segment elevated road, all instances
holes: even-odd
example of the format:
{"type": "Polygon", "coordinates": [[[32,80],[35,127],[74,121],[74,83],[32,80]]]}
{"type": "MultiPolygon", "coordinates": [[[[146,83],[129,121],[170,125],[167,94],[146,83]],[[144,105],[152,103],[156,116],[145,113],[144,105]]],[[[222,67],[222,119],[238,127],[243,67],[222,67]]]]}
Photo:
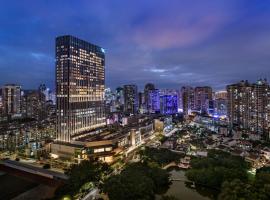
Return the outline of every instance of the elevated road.
{"type": "Polygon", "coordinates": [[[68,180],[68,176],[62,173],[44,169],[39,167],[37,167],[16,161],[8,160],[1,160],[0,163],[0,170],[18,176],[35,181],[41,183],[43,183],[49,185],[60,185],[64,183],[64,182],[68,180]]]}

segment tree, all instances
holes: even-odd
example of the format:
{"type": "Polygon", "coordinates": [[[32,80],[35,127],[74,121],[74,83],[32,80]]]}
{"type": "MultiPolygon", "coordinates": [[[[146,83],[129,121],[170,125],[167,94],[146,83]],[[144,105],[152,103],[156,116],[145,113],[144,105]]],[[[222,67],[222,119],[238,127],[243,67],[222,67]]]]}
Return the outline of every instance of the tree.
{"type": "Polygon", "coordinates": [[[137,176],[134,174],[123,175],[117,175],[112,177],[106,182],[104,186],[104,190],[108,195],[110,200],[127,200],[125,199],[134,200],[141,199],[150,200],[154,199],[154,190],[153,192],[154,185],[153,181],[149,178],[145,176],[137,176]]]}
{"type": "Polygon", "coordinates": [[[76,188],[80,188],[81,185],[85,183],[90,181],[93,182],[97,182],[103,179],[104,175],[108,174],[110,171],[108,164],[99,162],[100,161],[93,161],[85,160],[80,163],[81,164],[75,165],[77,164],[72,165],[70,169],[67,170],[66,174],[69,175],[70,178],[69,179],[70,183],[76,188]]]}
{"type": "Polygon", "coordinates": [[[231,181],[235,179],[238,179],[245,182],[248,179],[247,170],[249,166],[245,161],[245,160],[240,157],[230,155],[229,153],[217,151],[208,151],[208,158],[192,158],[191,163],[192,168],[185,173],[188,179],[195,182],[196,184],[200,184],[206,186],[218,189],[220,189],[224,181],[231,181]]]}
{"type": "Polygon", "coordinates": [[[149,166],[147,162],[142,163],[133,163],[128,165],[119,175],[115,175],[111,177],[106,181],[105,181],[103,189],[105,193],[107,193],[110,199],[111,200],[120,200],[124,199],[135,200],[137,199],[148,200],[154,199],[154,194],[158,192],[162,187],[169,185],[169,176],[168,172],[157,167],[151,163],[149,166]]]}
{"type": "Polygon", "coordinates": [[[93,161],[88,160],[84,160],[79,164],[75,164],[70,167],[66,172],[66,173],[69,177],[68,183],[56,191],[56,196],[60,197],[67,194],[73,196],[80,191],[81,187],[88,186],[89,186],[90,182],[94,183],[98,183],[99,181],[104,179],[104,177],[108,175],[111,171],[110,166],[109,168],[108,164],[93,160],[93,161]]]}
{"type": "Polygon", "coordinates": [[[240,199],[247,200],[266,200],[270,199],[270,174],[265,173],[260,173],[256,175],[255,181],[251,182],[244,182],[238,179],[231,181],[232,182],[225,181],[222,186],[221,192],[218,199],[221,200],[236,200],[240,199]]]}
{"type": "Polygon", "coordinates": [[[222,187],[222,191],[219,196],[218,199],[221,200],[228,200],[251,199],[248,197],[252,197],[249,195],[251,195],[249,189],[250,186],[249,185],[242,182],[238,179],[235,180],[230,182],[224,182],[222,187]]]}
{"type": "Polygon", "coordinates": [[[140,151],[140,154],[142,158],[146,161],[152,161],[157,163],[161,166],[168,164],[173,161],[179,160],[183,156],[173,152],[167,149],[161,149],[146,147],[145,149],[140,151]]]}

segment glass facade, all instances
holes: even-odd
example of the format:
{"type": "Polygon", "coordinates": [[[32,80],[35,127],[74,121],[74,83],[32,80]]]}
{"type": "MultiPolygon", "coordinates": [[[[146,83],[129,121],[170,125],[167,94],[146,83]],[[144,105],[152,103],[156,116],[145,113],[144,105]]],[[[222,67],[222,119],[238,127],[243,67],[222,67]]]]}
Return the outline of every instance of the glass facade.
{"type": "Polygon", "coordinates": [[[176,114],[178,112],[178,108],[177,95],[164,95],[160,97],[160,112],[163,114],[176,114]]]}
{"type": "Polygon", "coordinates": [[[138,97],[137,86],[135,85],[124,85],[124,111],[127,113],[132,114],[136,114],[138,110],[138,97]]]}
{"type": "Polygon", "coordinates": [[[149,94],[148,97],[149,112],[151,113],[155,113],[160,112],[160,93],[158,89],[154,89],[156,90],[150,90],[148,94],[149,94]]]}
{"type": "Polygon", "coordinates": [[[94,129],[105,126],[105,110],[104,100],[105,78],[105,56],[104,49],[102,48],[79,39],[72,36],[61,36],[56,38],[56,85],[57,123],[56,128],[58,141],[69,142],[73,139],[72,138],[81,134],[84,134],[94,129]]]}

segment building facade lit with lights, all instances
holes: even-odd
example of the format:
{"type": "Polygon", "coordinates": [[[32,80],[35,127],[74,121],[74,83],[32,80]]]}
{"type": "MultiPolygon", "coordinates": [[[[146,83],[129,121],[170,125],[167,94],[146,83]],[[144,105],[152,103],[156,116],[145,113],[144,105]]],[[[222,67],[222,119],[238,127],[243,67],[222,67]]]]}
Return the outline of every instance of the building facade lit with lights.
{"type": "Polygon", "coordinates": [[[156,113],[160,112],[160,93],[158,89],[156,89],[148,91],[148,107],[150,108],[148,108],[150,113],[156,113]]]}
{"type": "Polygon", "coordinates": [[[176,114],[178,111],[178,101],[177,101],[178,99],[177,95],[164,95],[160,96],[160,111],[161,113],[166,115],[167,114],[176,114]]]}
{"type": "Polygon", "coordinates": [[[20,114],[21,112],[21,86],[14,84],[6,84],[2,89],[2,97],[3,107],[3,111],[5,115],[11,115],[20,114]]]}
{"type": "Polygon", "coordinates": [[[258,134],[263,135],[269,138],[270,120],[270,89],[269,85],[266,80],[258,80],[256,83],[252,84],[247,81],[242,81],[236,84],[229,85],[227,86],[228,98],[228,113],[229,123],[232,128],[236,126],[242,129],[249,130],[258,134]]]}
{"type": "Polygon", "coordinates": [[[208,110],[209,106],[208,106],[210,101],[212,101],[212,88],[207,86],[203,87],[196,87],[194,91],[194,98],[195,110],[196,110],[202,113],[208,113],[208,110]]]}
{"type": "Polygon", "coordinates": [[[56,38],[56,99],[56,108],[57,121],[56,125],[57,137],[57,141],[68,142],[72,141],[77,135],[84,134],[97,128],[105,126],[104,94],[105,84],[105,54],[104,49],[100,47],[72,36],[66,35],[68,36],[61,36],[56,38]]]}
{"type": "Polygon", "coordinates": [[[194,102],[194,88],[193,88],[189,86],[183,86],[181,89],[182,100],[183,112],[186,115],[191,113],[191,111],[193,111],[195,107],[194,102]]]}
{"type": "Polygon", "coordinates": [[[144,110],[145,108],[147,112],[150,112],[150,107],[149,102],[150,104],[149,97],[149,93],[151,90],[155,90],[155,85],[152,83],[147,83],[144,88],[144,100],[143,102],[144,106],[144,110]]]}
{"type": "Polygon", "coordinates": [[[221,116],[226,117],[227,115],[227,103],[228,105],[227,91],[217,91],[216,93],[215,91],[214,98],[214,110],[215,108],[214,112],[217,116],[221,116]]]}
{"type": "Polygon", "coordinates": [[[124,111],[129,114],[136,114],[138,110],[138,93],[137,86],[135,85],[124,85],[123,91],[124,93],[124,111]]]}

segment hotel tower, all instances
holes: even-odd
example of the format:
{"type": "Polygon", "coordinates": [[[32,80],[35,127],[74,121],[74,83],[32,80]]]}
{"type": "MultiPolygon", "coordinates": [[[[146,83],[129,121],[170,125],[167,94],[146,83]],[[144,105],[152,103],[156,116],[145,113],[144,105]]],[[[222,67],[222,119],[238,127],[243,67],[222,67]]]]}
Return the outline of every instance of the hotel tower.
{"type": "Polygon", "coordinates": [[[86,135],[97,128],[105,126],[104,96],[105,80],[105,54],[104,49],[100,47],[72,36],[66,35],[68,36],[61,36],[56,38],[56,47],[55,51],[56,55],[56,99],[57,107],[56,111],[57,119],[56,125],[57,137],[57,141],[66,142],[70,142],[81,135],[86,135]]]}

